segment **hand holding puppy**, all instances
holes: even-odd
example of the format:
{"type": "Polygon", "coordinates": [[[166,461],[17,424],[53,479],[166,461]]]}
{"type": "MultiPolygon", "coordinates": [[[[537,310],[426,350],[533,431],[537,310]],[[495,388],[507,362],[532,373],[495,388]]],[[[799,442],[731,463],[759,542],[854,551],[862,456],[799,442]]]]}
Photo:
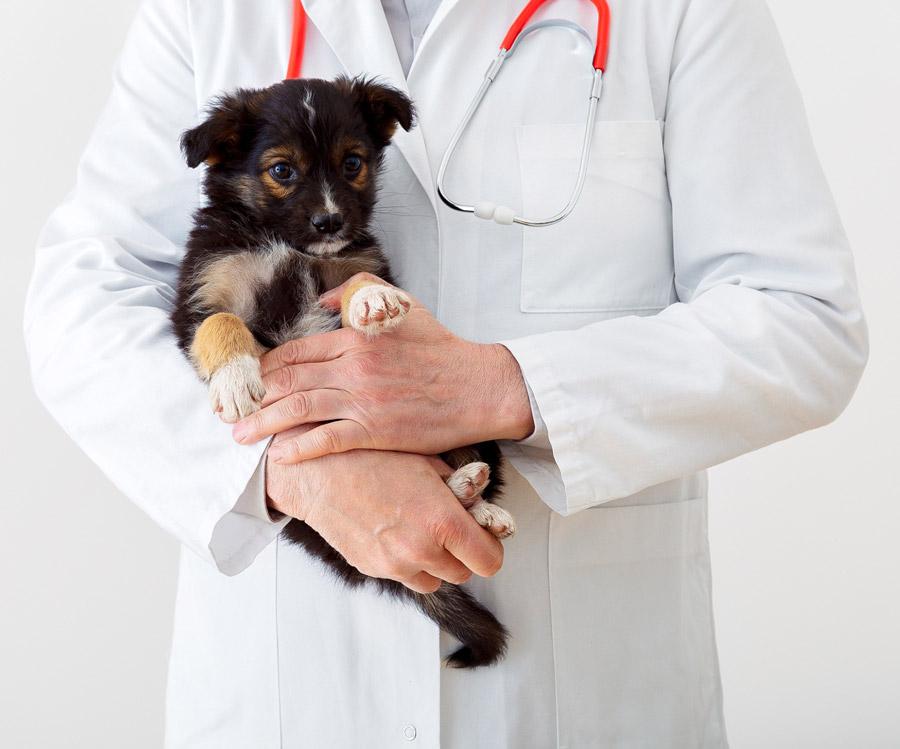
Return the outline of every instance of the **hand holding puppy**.
{"type": "MultiPolygon", "coordinates": [[[[456,584],[467,581],[473,573],[486,577],[495,574],[502,564],[503,546],[489,533],[484,531],[472,518],[444,482],[453,471],[439,458],[382,451],[356,451],[344,454],[330,455],[296,465],[280,465],[267,460],[266,489],[271,507],[306,522],[359,571],[372,577],[395,580],[420,593],[436,592],[442,579],[456,584]]],[[[307,428],[301,427],[275,437],[273,447],[300,436],[307,428]]]]}
{"type": "MultiPolygon", "coordinates": [[[[267,353],[262,359],[263,380],[266,390],[263,409],[236,424],[233,435],[240,443],[251,443],[302,424],[319,424],[313,429],[279,441],[269,449],[270,459],[276,463],[292,463],[332,453],[358,449],[375,449],[434,454],[464,445],[495,439],[522,439],[533,431],[531,409],[521,372],[512,354],[503,345],[476,344],[457,337],[441,325],[423,306],[410,297],[411,305],[403,323],[388,334],[371,338],[349,328],[293,340],[267,353]]],[[[378,280],[362,273],[322,297],[323,306],[338,309],[345,288],[362,280],[378,280]]]]}

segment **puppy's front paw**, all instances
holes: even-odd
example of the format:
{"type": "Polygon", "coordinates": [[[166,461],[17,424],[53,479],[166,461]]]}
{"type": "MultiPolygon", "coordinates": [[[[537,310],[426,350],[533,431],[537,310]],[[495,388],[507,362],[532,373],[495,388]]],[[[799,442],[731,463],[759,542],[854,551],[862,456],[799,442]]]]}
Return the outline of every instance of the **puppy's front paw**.
{"type": "Polygon", "coordinates": [[[251,355],[243,355],[234,358],[217,370],[210,379],[209,388],[209,399],[214,412],[221,412],[221,418],[228,423],[234,423],[260,409],[265,390],[261,378],[259,360],[251,355]]]}
{"type": "Polygon", "coordinates": [[[462,466],[458,469],[447,479],[446,483],[456,497],[466,504],[465,500],[471,500],[478,496],[488,485],[490,477],[490,467],[484,462],[473,462],[462,466]]]}
{"type": "Polygon", "coordinates": [[[506,510],[496,505],[479,499],[468,511],[479,524],[493,534],[496,538],[501,540],[513,536],[516,532],[516,526],[513,516],[506,510]]]}
{"type": "Polygon", "coordinates": [[[349,302],[347,316],[352,327],[369,335],[376,335],[399,324],[411,307],[411,301],[404,292],[382,284],[367,284],[354,293],[349,302]]]}

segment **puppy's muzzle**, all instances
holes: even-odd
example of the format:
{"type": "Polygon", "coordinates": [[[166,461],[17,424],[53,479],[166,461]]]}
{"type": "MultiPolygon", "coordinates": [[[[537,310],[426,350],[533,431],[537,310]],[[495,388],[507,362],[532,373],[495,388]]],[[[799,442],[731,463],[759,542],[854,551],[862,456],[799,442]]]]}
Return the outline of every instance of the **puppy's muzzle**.
{"type": "Polygon", "coordinates": [[[343,218],[340,213],[334,213],[324,214],[315,214],[311,219],[311,223],[316,230],[321,234],[326,235],[331,235],[340,231],[344,224],[343,218]]]}

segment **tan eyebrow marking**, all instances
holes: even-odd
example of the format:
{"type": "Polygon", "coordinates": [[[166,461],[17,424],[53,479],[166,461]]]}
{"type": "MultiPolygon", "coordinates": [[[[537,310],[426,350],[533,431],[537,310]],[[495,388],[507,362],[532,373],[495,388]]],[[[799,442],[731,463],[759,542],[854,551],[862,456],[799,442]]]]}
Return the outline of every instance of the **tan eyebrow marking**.
{"type": "Polygon", "coordinates": [[[360,156],[363,161],[362,167],[359,173],[354,177],[349,180],[350,186],[360,191],[369,186],[369,171],[367,161],[369,155],[368,150],[362,142],[350,137],[344,137],[336,143],[332,153],[332,158],[335,165],[340,169],[343,161],[348,155],[355,154],[360,156]]]}
{"type": "Polygon", "coordinates": [[[294,183],[285,184],[278,181],[268,172],[272,167],[279,163],[285,162],[289,164],[302,174],[306,167],[306,161],[302,153],[297,149],[284,146],[277,146],[264,151],[260,158],[261,180],[266,190],[274,197],[278,199],[284,199],[292,193],[295,187],[294,183]]]}

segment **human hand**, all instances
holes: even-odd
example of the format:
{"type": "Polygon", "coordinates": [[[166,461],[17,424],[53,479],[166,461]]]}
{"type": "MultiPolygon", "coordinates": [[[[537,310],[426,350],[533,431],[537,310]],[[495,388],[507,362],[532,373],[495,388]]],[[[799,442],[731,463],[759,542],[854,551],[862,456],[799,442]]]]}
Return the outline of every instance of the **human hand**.
{"type": "MultiPolygon", "coordinates": [[[[267,353],[261,361],[266,394],[263,409],[238,423],[233,431],[236,440],[246,445],[298,425],[318,423],[316,428],[281,441],[268,452],[273,462],[292,463],[331,453],[357,449],[392,450],[433,454],[492,439],[522,439],[533,431],[532,413],[522,374],[512,354],[500,344],[475,344],[451,334],[415,299],[402,324],[386,334],[370,337],[348,328],[291,341],[267,353]]],[[[352,282],[372,277],[362,273],[322,297],[323,306],[338,307],[343,289],[352,282]]]]}
{"type": "MultiPolygon", "coordinates": [[[[396,580],[422,594],[436,591],[442,579],[455,584],[467,581],[473,573],[486,577],[497,573],[503,561],[503,547],[492,535],[478,525],[443,481],[452,471],[439,458],[385,451],[356,451],[317,458],[294,465],[282,465],[266,459],[266,490],[271,507],[307,523],[359,571],[369,576],[396,580]]],[[[272,446],[298,435],[291,432],[276,436],[272,446]]],[[[306,426],[292,431],[303,432],[306,426]]]]}

